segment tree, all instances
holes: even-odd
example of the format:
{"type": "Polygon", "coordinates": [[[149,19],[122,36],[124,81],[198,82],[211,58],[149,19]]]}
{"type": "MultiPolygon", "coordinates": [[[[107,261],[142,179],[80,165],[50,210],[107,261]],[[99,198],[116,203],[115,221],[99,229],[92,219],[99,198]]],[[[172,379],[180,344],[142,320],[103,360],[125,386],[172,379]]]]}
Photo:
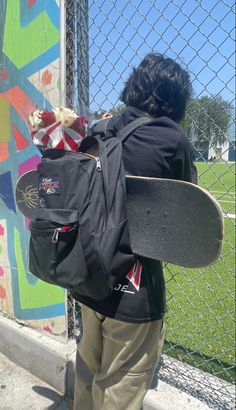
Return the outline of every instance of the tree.
{"type": "Polygon", "coordinates": [[[121,103],[114,107],[107,110],[106,110],[102,108],[99,110],[94,112],[93,115],[95,119],[101,119],[102,115],[106,113],[107,112],[109,112],[114,116],[120,115],[123,110],[125,106],[121,103]]]}
{"type": "Polygon", "coordinates": [[[231,104],[219,96],[207,97],[209,96],[204,96],[197,99],[192,99],[188,104],[185,117],[181,124],[187,134],[195,145],[196,146],[210,146],[217,147],[217,145],[221,145],[227,140],[227,132],[230,120],[230,114],[231,104]]]}
{"type": "Polygon", "coordinates": [[[122,103],[114,107],[109,110],[113,115],[114,116],[120,115],[124,109],[125,107],[126,106],[122,103]]]}
{"type": "Polygon", "coordinates": [[[95,111],[94,110],[93,115],[94,119],[101,119],[102,115],[106,113],[107,111],[103,109],[99,109],[101,110],[95,111]]]}

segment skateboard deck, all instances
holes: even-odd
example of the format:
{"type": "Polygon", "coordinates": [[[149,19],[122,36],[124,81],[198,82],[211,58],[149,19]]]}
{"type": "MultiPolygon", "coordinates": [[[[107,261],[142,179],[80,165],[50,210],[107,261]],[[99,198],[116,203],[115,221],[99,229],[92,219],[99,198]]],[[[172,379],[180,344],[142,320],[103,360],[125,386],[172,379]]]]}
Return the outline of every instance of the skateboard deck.
{"type": "MultiPolygon", "coordinates": [[[[223,239],[223,217],[221,209],[218,203],[208,192],[197,186],[187,182],[156,178],[150,178],[131,176],[126,176],[127,196],[127,208],[132,250],[134,254],[190,268],[203,267],[211,264],[217,260],[221,251],[223,239]]],[[[33,219],[36,208],[40,207],[38,193],[38,182],[37,171],[30,171],[18,179],[16,187],[16,199],[19,210],[26,216],[33,219]]]]}
{"type": "Polygon", "coordinates": [[[35,213],[35,209],[40,207],[39,203],[38,188],[38,180],[37,171],[29,171],[22,175],[17,182],[16,187],[16,199],[17,205],[19,209],[23,214],[33,220],[35,213]]]}
{"type": "Polygon", "coordinates": [[[193,184],[187,182],[168,179],[150,178],[131,176],[126,176],[127,190],[127,207],[132,250],[135,254],[175,264],[180,266],[192,268],[206,266],[216,261],[220,255],[223,239],[223,217],[221,209],[218,203],[213,196],[203,189],[193,184]]]}

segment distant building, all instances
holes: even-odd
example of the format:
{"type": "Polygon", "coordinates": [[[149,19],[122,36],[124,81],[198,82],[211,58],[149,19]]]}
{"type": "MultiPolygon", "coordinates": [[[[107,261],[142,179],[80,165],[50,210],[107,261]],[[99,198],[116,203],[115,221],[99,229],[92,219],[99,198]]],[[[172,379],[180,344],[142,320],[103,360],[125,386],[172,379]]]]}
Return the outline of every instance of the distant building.
{"type": "Polygon", "coordinates": [[[232,121],[229,127],[229,131],[228,129],[229,135],[229,150],[228,161],[234,161],[235,163],[236,157],[236,133],[235,114],[235,108],[233,111],[232,117],[232,121]]]}
{"type": "Polygon", "coordinates": [[[211,142],[206,144],[206,143],[198,145],[194,147],[196,160],[199,161],[206,161],[213,160],[221,161],[219,160],[226,161],[234,161],[235,163],[236,157],[236,138],[235,115],[235,107],[232,111],[231,120],[227,131],[227,135],[225,143],[221,145],[219,144],[215,147],[211,146],[211,142]]]}

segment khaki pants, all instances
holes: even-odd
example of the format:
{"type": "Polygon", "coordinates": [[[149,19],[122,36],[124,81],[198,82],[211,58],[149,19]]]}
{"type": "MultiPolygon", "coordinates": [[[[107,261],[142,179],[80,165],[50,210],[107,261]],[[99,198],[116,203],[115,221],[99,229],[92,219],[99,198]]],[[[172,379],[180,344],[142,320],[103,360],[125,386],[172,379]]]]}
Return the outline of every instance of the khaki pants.
{"type": "Polygon", "coordinates": [[[74,404],[74,410],[140,410],[145,395],[148,389],[160,356],[164,340],[163,320],[159,320],[147,323],[135,324],[128,323],[112,319],[104,316],[82,305],[83,335],[78,347],[76,362],[76,370],[74,404]]]}

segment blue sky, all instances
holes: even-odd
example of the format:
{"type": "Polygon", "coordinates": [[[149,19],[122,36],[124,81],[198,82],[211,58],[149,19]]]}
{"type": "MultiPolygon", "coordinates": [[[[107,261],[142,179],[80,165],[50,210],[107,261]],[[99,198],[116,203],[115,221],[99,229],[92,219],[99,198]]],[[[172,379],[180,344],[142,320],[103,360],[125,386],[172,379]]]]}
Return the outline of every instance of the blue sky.
{"type": "Polygon", "coordinates": [[[193,84],[195,96],[219,94],[226,99],[234,104],[235,86],[235,27],[234,0],[144,0],[134,0],[130,1],[120,0],[89,0],[89,16],[90,98],[90,110],[96,110],[102,107],[107,109],[117,104],[120,92],[133,66],[136,66],[147,53],[153,51],[163,53],[176,60],[189,70],[193,84]]]}

